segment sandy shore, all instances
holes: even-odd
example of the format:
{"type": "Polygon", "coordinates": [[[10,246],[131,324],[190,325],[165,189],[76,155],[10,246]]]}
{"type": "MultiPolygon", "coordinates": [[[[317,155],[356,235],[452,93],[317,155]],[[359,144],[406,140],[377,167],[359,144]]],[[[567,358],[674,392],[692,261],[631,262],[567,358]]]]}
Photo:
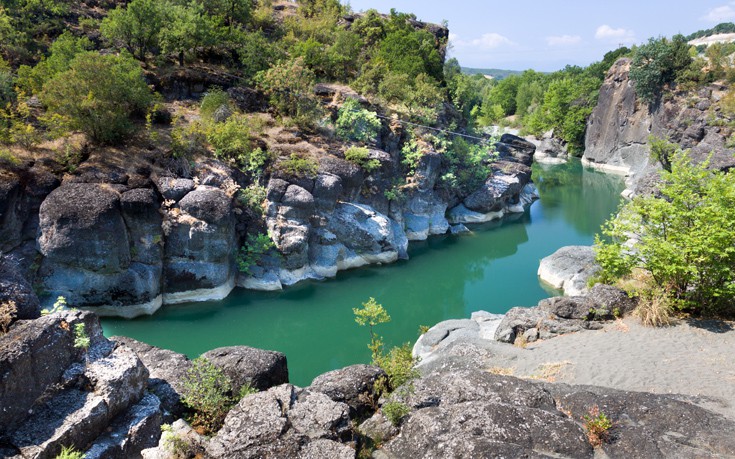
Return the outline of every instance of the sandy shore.
{"type": "Polygon", "coordinates": [[[546,341],[529,344],[517,359],[506,362],[515,376],[535,378],[564,383],[603,386],[619,389],[667,394],[680,394],[702,398],[697,404],[735,419],[735,323],[704,321],[692,321],[665,328],[644,328],[635,318],[627,318],[608,325],[601,331],[586,331],[557,337],[546,341]]]}

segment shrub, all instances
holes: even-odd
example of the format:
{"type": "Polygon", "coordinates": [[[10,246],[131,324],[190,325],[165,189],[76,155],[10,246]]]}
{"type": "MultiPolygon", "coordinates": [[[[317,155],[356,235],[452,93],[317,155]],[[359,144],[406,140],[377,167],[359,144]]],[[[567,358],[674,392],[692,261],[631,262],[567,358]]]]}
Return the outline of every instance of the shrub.
{"type": "Polygon", "coordinates": [[[266,253],[276,247],[268,234],[261,234],[255,235],[248,235],[246,244],[241,247],[237,253],[236,258],[239,271],[245,273],[250,273],[250,269],[257,264],[266,253]]]}
{"type": "Polygon", "coordinates": [[[735,182],[729,174],[707,170],[707,164],[692,165],[686,153],[678,149],[671,160],[671,172],[663,172],[663,182],[660,188],[661,196],[638,197],[623,207],[618,215],[606,223],[602,231],[611,241],[603,241],[599,236],[596,241],[597,259],[602,268],[601,277],[606,280],[616,280],[631,274],[634,268],[639,268],[652,277],[654,286],[662,291],[670,302],[679,308],[696,314],[735,315],[735,233],[732,229],[732,223],[735,219],[735,182]],[[632,249],[627,240],[634,237],[632,249]]]}
{"type": "Polygon", "coordinates": [[[90,345],[90,338],[86,332],[85,323],[77,323],[74,327],[74,347],[82,350],[86,352],[90,345]]]}
{"type": "Polygon", "coordinates": [[[377,136],[381,126],[380,121],[375,113],[362,108],[357,100],[351,98],[346,100],[340,109],[336,123],[337,133],[341,138],[360,142],[374,142],[377,136]]]}
{"type": "Polygon", "coordinates": [[[79,451],[73,446],[62,446],[61,452],[54,459],[84,459],[85,455],[83,452],[79,451]]]}
{"type": "Polygon", "coordinates": [[[7,150],[0,149],[0,164],[6,164],[12,166],[17,166],[20,162],[11,151],[7,150]]]}
{"type": "Polygon", "coordinates": [[[41,312],[42,315],[47,315],[52,314],[66,310],[68,306],[66,299],[62,296],[58,296],[56,301],[53,305],[51,309],[43,309],[41,312]]]}
{"type": "Polygon", "coordinates": [[[249,127],[245,118],[241,116],[232,116],[222,122],[210,124],[207,128],[207,139],[214,149],[216,157],[226,160],[230,159],[234,160],[238,163],[247,163],[247,158],[252,149],[251,139],[249,133],[249,127]]]}
{"type": "Polygon", "coordinates": [[[257,184],[252,184],[246,188],[241,188],[238,193],[238,202],[243,206],[259,214],[264,213],[263,204],[267,196],[267,192],[266,188],[257,184]]]}
{"type": "Polygon", "coordinates": [[[128,55],[101,55],[97,53],[85,53],[78,56],[72,61],[68,70],[57,75],[46,83],[40,98],[52,111],[68,118],[70,127],[85,132],[94,142],[107,143],[116,141],[128,134],[131,128],[130,116],[135,113],[143,114],[152,100],[152,95],[145,81],[139,64],[128,55]]]}
{"type": "Polygon", "coordinates": [[[664,86],[674,81],[681,72],[688,68],[692,61],[686,40],[682,35],[677,35],[671,40],[662,37],[657,39],[651,38],[648,43],[637,47],[634,52],[630,72],[630,78],[635,83],[636,93],[644,101],[650,104],[656,101],[660,96],[664,86]]]}
{"type": "Polygon", "coordinates": [[[383,342],[381,337],[375,334],[374,330],[374,326],[389,322],[391,318],[381,304],[377,303],[375,299],[371,297],[367,302],[362,303],[362,308],[353,308],[353,312],[355,316],[355,321],[361,326],[368,325],[371,341],[368,347],[372,353],[374,363],[382,356],[383,342]]]}
{"type": "Polygon", "coordinates": [[[170,424],[161,424],[161,443],[163,448],[167,451],[173,454],[173,456],[177,458],[182,457],[189,457],[188,455],[191,451],[191,445],[183,438],[176,434],[170,424]]]}
{"type": "Polygon", "coordinates": [[[294,153],[286,160],[279,162],[279,168],[286,173],[295,177],[307,177],[314,178],[317,174],[319,165],[315,160],[308,157],[299,155],[294,153]]]}
{"type": "Polygon", "coordinates": [[[386,417],[391,423],[395,427],[399,426],[401,422],[411,411],[409,407],[403,403],[399,402],[392,401],[384,404],[381,408],[381,410],[386,417]]]}
{"type": "Polygon", "coordinates": [[[207,120],[211,120],[218,109],[223,106],[227,106],[230,107],[231,103],[230,98],[227,92],[218,87],[212,87],[207,92],[202,99],[200,103],[200,113],[202,117],[207,120]]]}
{"type": "Polygon", "coordinates": [[[374,363],[376,364],[386,372],[387,378],[388,391],[392,391],[415,379],[420,375],[415,367],[417,360],[413,357],[411,343],[405,343],[399,347],[394,347],[386,354],[380,355],[374,363]]]}
{"type": "Polygon", "coordinates": [[[602,412],[600,411],[598,406],[593,406],[589,411],[589,412],[582,417],[584,429],[590,443],[594,447],[598,447],[608,440],[609,436],[609,432],[613,425],[612,421],[602,412]]]}
{"type": "Polygon", "coordinates": [[[222,425],[229,410],[236,401],[232,399],[232,381],[225,375],[223,371],[215,366],[208,360],[200,357],[192,361],[191,365],[182,381],[182,402],[188,407],[195,411],[193,418],[193,423],[204,428],[209,433],[216,432],[222,425]]]}
{"type": "Polygon", "coordinates": [[[368,149],[363,147],[356,147],[352,146],[345,153],[345,159],[363,168],[369,173],[374,171],[380,168],[381,164],[379,160],[370,158],[368,149]]]}
{"type": "Polygon", "coordinates": [[[256,80],[258,88],[268,95],[271,103],[280,115],[293,117],[301,127],[313,127],[321,116],[321,112],[318,102],[313,93],[313,89],[315,82],[315,75],[309,68],[304,65],[303,57],[277,64],[265,71],[256,74],[256,80]]]}

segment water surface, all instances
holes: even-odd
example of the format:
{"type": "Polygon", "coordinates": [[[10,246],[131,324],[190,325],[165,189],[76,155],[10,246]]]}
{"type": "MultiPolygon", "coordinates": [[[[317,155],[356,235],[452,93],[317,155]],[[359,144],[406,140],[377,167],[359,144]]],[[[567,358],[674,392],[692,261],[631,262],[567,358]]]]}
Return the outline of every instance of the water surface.
{"type": "Polygon", "coordinates": [[[558,166],[534,165],[534,176],[541,198],[525,212],[499,222],[473,227],[470,235],[432,237],[427,241],[410,244],[410,260],[384,266],[375,266],[339,273],[337,277],[323,282],[306,282],[279,292],[256,292],[237,289],[224,301],[166,306],[153,316],[129,320],[108,318],[102,321],[106,336],[124,335],[195,357],[208,350],[221,346],[244,345],[281,351],[287,354],[291,383],[307,386],[313,377],[331,369],[369,361],[368,330],[355,324],[352,310],[372,296],[388,310],[393,320],[376,328],[389,346],[416,341],[419,325],[432,325],[446,319],[465,318],[478,309],[500,314],[515,306],[533,306],[541,299],[558,292],[543,287],[536,276],[539,260],[565,245],[591,244],[600,226],[617,208],[624,182],[618,177],[582,168],[578,161],[558,166]]]}

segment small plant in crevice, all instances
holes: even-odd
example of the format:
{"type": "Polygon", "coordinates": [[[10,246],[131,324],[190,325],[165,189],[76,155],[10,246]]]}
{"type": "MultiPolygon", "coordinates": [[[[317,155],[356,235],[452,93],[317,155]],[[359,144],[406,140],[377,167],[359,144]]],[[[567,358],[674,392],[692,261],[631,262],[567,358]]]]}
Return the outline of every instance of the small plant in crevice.
{"type": "Polygon", "coordinates": [[[78,323],[74,325],[74,348],[82,349],[85,353],[87,351],[90,345],[91,341],[89,336],[86,331],[86,327],[84,323],[78,323]]]}
{"type": "Polygon", "coordinates": [[[410,412],[410,407],[405,404],[401,402],[393,401],[384,403],[381,410],[385,416],[391,423],[395,427],[399,426],[402,421],[410,412]]]}
{"type": "Polygon", "coordinates": [[[258,264],[265,254],[276,247],[269,235],[261,233],[257,235],[248,234],[247,243],[240,248],[236,255],[236,261],[240,272],[248,274],[250,273],[251,268],[258,264]]]}
{"type": "Polygon", "coordinates": [[[266,199],[267,191],[265,187],[257,184],[252,184],[245,188],[241,188],[238,192],[237,199],[240,205],[251,210],[257,214],[261,215],[264,213],[263,204],[266,199]]]}
{"type": "Polygon", "coordinates": [[[588,413],[582,416],[583,426],[585,432],[590,443],[594,447],[599,447],[609,439],[610,431],[613,427],[613,423],[606,414],[600,411],[599,407],[596,405],[589,409],[588,413]]]}
{"type": "Polygon", "coordinates": [[[370,157],[368,148],[351,146],[345,153],[345,159],[362,168],[367,172],[370,173],[380,168],[381,164],[378,159],[371,159],[370,157]]]}
{"type": "Polygon", "coordinates": [[[373,389],[376,394],[387,394],[417,378],[419,374],[415,367],[417,359],[413,357],[410,342],[401,346],[392,348],[386,353],[384,349],[384,342],[382,336],[376,334],[373,328],[377,325],[390,322],[391,318],[381,304],[371,297],[368,301],[362,304],[362,308],[353,308],[356,322],[360,325],[369,327],[370,339],[368,346],[372,354],[372,363],[385,371],[386,376],[380,378],[376,381],[373,389]]]}
{"type": "Polygon", "coordinates": [[[62,296],[58,296],[56,301],[53,305],[51,309],[43,309],[41,312],[42,315],[48,315],[63,311],[67,309],[68,305],[66,299],[62,296]]]}
{"type": "Polygon", "coordinates": [[[289,158],[278,163],[277,167],[289,175],[296,177],[303,177],[314,178],[317,174],[319,165],[317,161],[309,157],[293,153],[289,158]]]}
{"type": "Polygon", "coordinates": [[[86,455],[82,452],[78,450],[73,446],[62,446],[61,452],[54,459],[84,459],[86,455]]]}
{"type": "Polygon", "coordinates": [[[191,419],[193,426],[202,428],[205,433],[213,433],[220,429],[229,410],[237,401],[232,396],[232,382],[226,374],[208,360],[201,357],[193,360],[191,365],[182,381],[182,402],[194,412],[191,419]]]}
{"type": "Polygon", "coordinates": [[[161,431],[162,433],[161,438],[163,448],[177,458],[184,457],[190,457],[189,454],[191,451],[191,445],[183,438],[175,432],[170,424],[161,424],[161,431]]]}

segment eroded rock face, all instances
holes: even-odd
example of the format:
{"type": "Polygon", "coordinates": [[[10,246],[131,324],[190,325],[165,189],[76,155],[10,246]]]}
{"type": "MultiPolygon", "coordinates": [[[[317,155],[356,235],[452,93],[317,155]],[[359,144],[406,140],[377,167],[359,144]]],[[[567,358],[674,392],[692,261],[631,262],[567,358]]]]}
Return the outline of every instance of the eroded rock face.
{"type": "Polygon", "coordinates": [[[651,107],[637,98],[634,84],[629,78],[631,59],[622,57],[611,67],[601,88],[598,103],[588,120],[585,142],[584,162],[598,168],[628,175],[629,196],[634,193],[639,179],[651,171],[660,168],[649,156],[648,139],[650,135],[676,142],[684,149],[691,149],[690,156],[696,163],[703,161],[712,153],[711,168],[725,170],[735,166],[735,159],[726,145],[726,132],[707,119],[721,116],[712,104],[723,96],[727,88],[716,84],[701,89],[696,93],[692,92],[674,96],[671,100],[662,101],[651,107]]]}
{"type": "Polygon", "coordinates": [[[120,315],[125,315],[124,306],[152,303],[160,293],[161,253],[155,242],[161,233],[156,198],[147,190],[133,190],[121,194],[113,185],[90,183],[68,183],[54,190],[44,201],[40,209],[40,235],[38,240],[39,250],[44,257],[39,272],[43,288],[49,293],[46,303],[53,303],[57,296],[64,296],[70,304],[81,307],[120,307],[120,315]]]}
{"type": "Polygon", "coordinates": [[[16,310],[15,316],[13,321],[24,319],[34,319],[40,316],[40,304],[38,299],[30,284],[22,273],[19,264],[9,257],[5,256],[0,256],[0,304],[12,302],[15,306],[16,310]]]}

